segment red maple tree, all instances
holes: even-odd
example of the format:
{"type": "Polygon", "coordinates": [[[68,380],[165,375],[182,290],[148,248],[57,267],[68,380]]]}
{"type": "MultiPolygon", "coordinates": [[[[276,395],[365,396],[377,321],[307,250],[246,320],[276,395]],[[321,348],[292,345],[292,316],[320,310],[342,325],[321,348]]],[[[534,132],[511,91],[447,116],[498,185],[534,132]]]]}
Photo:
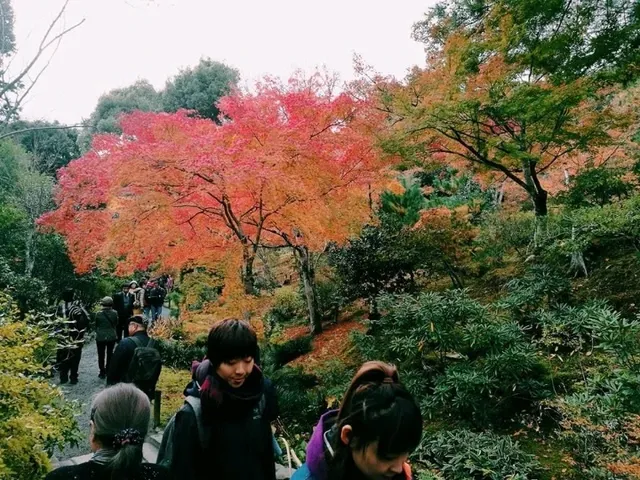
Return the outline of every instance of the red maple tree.
{"type": "Polygon", "coordinates": [[[67,237],[70,254],[79,272],[96,266],[115,267],[120,274],[152,266],[177,268],[187,265],[214,265],[239,248],[242,253],[242,275],[246,293],[254,293],[254,261],[259,248],[289,248],[293,250],[305,289],[313,333],[320,331],[311,252],[321,250],[330,242],[341,242],[357,231],[370,215],[371,200],[386,177],[386,160],[374,147],[382,120],[368,102],[345,93],[333,94],[331,84],[318,75],[308,79],[294,78],[284,85],[270,78],[257,85],[255,93],[236,92],[220,101],[221,126],[183,111],[175,114],[135,112],[121,119],[123,136],[97,136],[91,151],[61,171],[56,210],[46,215],[41,221],[67,237]]]}

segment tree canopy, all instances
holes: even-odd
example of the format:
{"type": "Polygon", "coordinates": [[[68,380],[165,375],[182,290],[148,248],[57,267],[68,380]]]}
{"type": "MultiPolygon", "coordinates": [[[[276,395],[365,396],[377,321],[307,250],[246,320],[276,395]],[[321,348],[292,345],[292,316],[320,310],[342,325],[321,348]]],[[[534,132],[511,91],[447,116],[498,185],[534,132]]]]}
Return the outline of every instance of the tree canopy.
{"type": "Polygon", "coordinates": [[[197,66],[184,69],[167,81],[162,97],[163,109],[168,112],[174,112],[180,109],[194,110],[202,117],[217,121],[220,113],[217,103],[221,98],[229,94],[233,88],[237,86],[240,76],[238,70],[219,62],[206,58],[201,60],[197,66]]]}

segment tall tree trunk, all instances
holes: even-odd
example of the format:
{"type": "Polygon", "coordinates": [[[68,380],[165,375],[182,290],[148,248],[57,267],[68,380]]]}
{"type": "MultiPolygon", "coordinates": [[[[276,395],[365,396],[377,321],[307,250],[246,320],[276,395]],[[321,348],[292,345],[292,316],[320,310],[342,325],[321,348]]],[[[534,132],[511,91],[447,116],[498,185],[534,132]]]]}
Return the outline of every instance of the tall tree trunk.
{"type": "Polygon", "coordinates": [[[534,206],[534,210],[537,217],[545,217],[548,213],[548,206],[547,208],[548,195],[547,191],[543,188],[539,180],[536,168],[537,163],[526,159],[523,163],[523,175],[528,188],[529,195],[534,206]]]}
{"type": "Polygon", "coordinates": [[[311,255],[307,248],[303,246],[295,246],[294,251],[298,265],[300,275],[303,282],[304,293],[307,303],[310,325],[311,334],[315,335],[322,332],[322,325],[317,300],[315,281],[315,272],[311,260],[311,255]]]}
{"type": "Polygon", "coordinates": [[[534,204],[534,209],[536,216],[541,217],[546,216],[548,213],[547,200],[548,202],[548,194],[545,190],[541,190],[535,192],[532,197],[532,200],[534,204]]]}
{"type": "Polygon", "coordinates": [[[253,269],[255,258],[255,253],[251,246],[247,244],[243,244],[242,248],[243,250],[242,281],[243,281],[244,289],[246,294],[254,295],[256,294],[255,285],[255,275],[253,269]]]}

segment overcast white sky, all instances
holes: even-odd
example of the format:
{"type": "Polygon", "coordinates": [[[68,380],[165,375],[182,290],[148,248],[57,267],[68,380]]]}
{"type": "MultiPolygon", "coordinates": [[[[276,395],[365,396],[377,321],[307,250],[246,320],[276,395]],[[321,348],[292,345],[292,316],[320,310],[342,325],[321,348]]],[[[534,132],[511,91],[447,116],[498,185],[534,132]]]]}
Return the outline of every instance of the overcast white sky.
{"type": "MultiPolygon", "coordinates": [[[[321,0],[71,0],[65,19],[68,26],[86,17],[86,22],[64,39],[49,68],[31,94],[23,112],[24,118],[58,120],[64,123],[75,123],[91,114],[100,95],[108,90],[129,85],[138,79],[146,78],[157,88],[162,88],[166,79],[183,67],[197,64],[201,57],[206,56],[238,68],[244,81],[251,82],[266,74],[287,78],[297,68],[312,72],[316,66],[325,66],[347,80],[353,77],[352,56],[356,52],[380,72],[402,77],[412,65],[424,63],[423,47],[410,38],[411,25],[421,17],[435,0],[321,0]]],[[[16,20],[15,31],[20,51],[16,66],[30,58],[48,24],[63,4],[63,0],[13,0],[16,20]]]]}

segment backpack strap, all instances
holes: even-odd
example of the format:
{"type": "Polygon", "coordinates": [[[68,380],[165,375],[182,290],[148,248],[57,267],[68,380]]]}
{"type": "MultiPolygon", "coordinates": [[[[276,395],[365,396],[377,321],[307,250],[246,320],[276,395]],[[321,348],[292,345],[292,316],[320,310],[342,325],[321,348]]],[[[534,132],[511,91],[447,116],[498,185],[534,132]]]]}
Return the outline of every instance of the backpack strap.
{"type": "Polygon", "coordinates": [[[209,433],[203,424],[202,419],[202,410],[201,399],[196,397],[190,396],[185,397],[185,404],[189,405],[193,411],[196,419],[196,421],[200,443],[203,449],[207,450],[206,449],[209,443],[209,433]]]}
{"type": "Polygon", "coordinates": [[[126,338],[130,338],[133,341],[136,346],[136,348],[139,348],[143,346],[142,344],[142,340],[140,338],[133,336],[131,336],[126,338]]]}

